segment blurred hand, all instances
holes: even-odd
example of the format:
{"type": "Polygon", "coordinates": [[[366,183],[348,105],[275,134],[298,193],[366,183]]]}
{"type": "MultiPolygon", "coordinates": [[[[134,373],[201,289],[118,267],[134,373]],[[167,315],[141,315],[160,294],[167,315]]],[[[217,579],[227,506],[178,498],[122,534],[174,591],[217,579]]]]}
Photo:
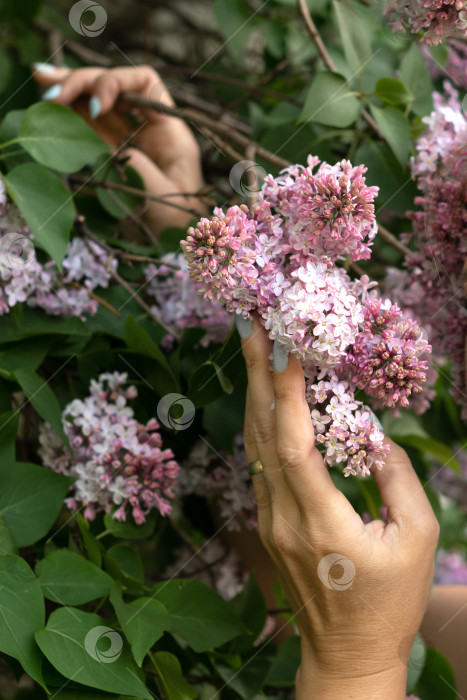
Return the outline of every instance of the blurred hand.
{"type": "Polygon", "coordinates": [[[301,635],[302,663],[297,676],[296,700],[309,699],[403,700],[405,693],[408,654],[426,608],[430,591],[439,526],[423,489],[406,453],[390,440],[391,452],[383,469],[373,475],[389,514],[386,522],[379,520],[365,524],[346,498],[334,485],[315,442],[309,407],[305,399],[305,381],[300,361],[290,356],[285,371],[271,373],[269,358],[274,346],[256,318],[249,336],[242,323],[242,345],[248,373],[248,387],[244,437],[248,461],[260,460],[265,471],[253,477],[258,507],[260,535],[277,568],[282,580],[301,635]]]}
{"type": "MultiPolygon", "coordinates": [[[[197,193],[203,185],[199,147],[190,129],[183,120],[142,108],[135,110],[132,106],[117,100],[121,92],[130,91],[162,104],[173,106],[174,102],[163,82],[155,70],[148,66],[128,67],[108,69],[93,67],[74,70],[66,68],[55,68],[47,64],[36,64],[33,76],[46,90],[42,98],[61,104],[73,106],[76,110],[106,142],[115,148],[129,144],[124,153],[130,157],[129,162],[142,176],[147,193],[158,196],[174,193],[197,193]],[[136,125],[127,118],[131,110],[139,116],[140,125],[136,125]]],[[[150,200],[146,217],[157,232],[169,226],[186,226],[194,215],[150,200]]],[[[204,212],[204,207],[197,197],[170,197],[169,202],[204,212]]]]}

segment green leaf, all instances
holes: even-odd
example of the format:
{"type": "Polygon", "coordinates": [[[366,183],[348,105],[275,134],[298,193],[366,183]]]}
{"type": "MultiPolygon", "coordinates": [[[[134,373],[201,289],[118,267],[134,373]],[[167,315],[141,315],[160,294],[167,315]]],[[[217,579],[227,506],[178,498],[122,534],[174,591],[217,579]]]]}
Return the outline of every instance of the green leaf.
{"type": "Polygon", "coordinates": [[[196,697],[197,693],[194,687],[187,683],[182,674],[180,663],[176,657],[169,652],[161,651],[152,655],[152,659],[160,679],[166,697],[170,700],[190,700],[196,697]]]}
{"type": "Polygon", "coordinates": [[[131,522],[122,522],[114,519],[110,513],[104,515],[104,523],[107,531],[116,538],[121,539],[145,539],[151,536],[154,530],[156,522],[156,512],[151,512],[146,519],[145,523],[141,525],[137,525],[131,522]]]}
{"type": "Polygon", "coordinates": [[[60,269],[67,248],[70,231],[73,223],[75,212],[71,195],[57,175],[37,163],[25,163],[14,168],[3,178],[8,192],[20,210],[34,237],[35,242],[49,254],[57,264],[60,269]]]}
{"type": "Polygon", "coordinates": [[[34,543],[40,539],[46,534],[61,510],[65,497],[73,479],[36,465],[2,460],[0,464],[0,481],[2,485],[0,492],[0,513],[5,519],[12,532],[18,546],[23,547],[34,543]]]}
{"type": "Polygon", "coordinates": [[[17,547],[12,533],[4,517],[0,516],[0,555],[9,554],[17,554],[17,547]]]}
{"type": "Polygon", "coordinates": [[[329,126],[343,128],[351,125],[359,118],[361,107],[359,100],[350,93],[348,83],[342,75],[329,72],[321,72],[316,74],[308,93],[304,107],[299,119],[299,123],[314,121],[329,126]]]}
{"type": "Polygon", "coordinates": [[[401,63],[401,80],[413,94],[414,100],[411,105],[411,108],[414,113],[422,116],[428,115],[433,109],[433,101],[432,97],[433,87],[428,68],[427,63],[417,43],[413,42],[409,50],[401,63]]]}
{"type": "Polygon", "coordinates": [[[301,657],[300,640],[298,636],[293,636],[281,643],[277,651],[271,666],[267,677],[266,684],[270,686],[293,686],[295,683],[295,679],[300,663],[301,657]]]}
{"type": "Polygon", "coordinates": [[[371,52],[370,35],[368,23],[363,20],[360,9],[356,5],[348,0],[345,2],[341,0],[333,0],[333,5],[343,46],[346,59],[350,69],[353,75],[360,73],[363,67],[367,65],[371,56],[371,52]]]}
{"type": "Polygon", "coordinates": [[[218,594],[198,580],[190,580],[174,579],[159,584],[154,587],[152,592],[156,599],[163,603],[167,609],[171,617],[173,632],[186,640],[195,651],[202,652],[217,647],[239,635],[249,632],[234,613],[228,603],[218,594]]]}
{"type": "Polygon", "coordinates": [[[258,656],[254,655],[240,666],[240,668],[233,668],[221,663],[216,663],[216,668],[224,681],[240,695],[245,700],[252,700],[262,689],[271,664],[270,660],[262,656],[258,656]]]}
{"type": "Polygon", "coordinates": [[[370,108],[373,116],[389,145],[403,167],[407,163],[410,144],[410,128],[409,121],[400,110],[393,107],[387,107],[382,109],[371,104],[370,108]]]}
{"type": "Polygon", "coordinates": [[[41,669],[42,659],[34,639],[34,632],[44,624],[45,615],[44,602],[39,584],[28,564],[20,557],[13,554],[1,554],[0,559],[0,651],[13,657],[19,661],[26,672],[45,688],[41,669]]]}
{"type": "Polygon", "coordinates": [[[125,694],[146,700],[152,700],[152,696],[141,679],[137,668],[128,649],[124,645],[121,635],[107,626],[101,617],[92,613],[87,613],[75,608],[64,607],[52,612],[46,626],[36,632],[36,640],[43,653],[54,667],[65,677],[90,687],[116,693],[125,694]]]}
{"type": "Polygon", "coordinates": [[[21,145],[36,160],[44,166],[66,173],[72,173],[79,170],[102,154],[109,152],[109,147],[85,121],[73,110],[54,103],[40,102],[33,105],[27,109],[21,123],[18,138],[21,145]]]}
{"type": "Polygon", "coordinates": [[[218,28],[225,41],[224,45],[233,56],[238,60],[243,57],[246,45],[254,28],[252,13],[245,1],[246,0],[215,0],[214,10],[218,28]]]}
{"type": "Polygon", "coordinates": [[[38,339],[33,344],[29,342],[21,342],[9,345],[5,350],[0,351],[0,369],[4,370],[8,372],[12,372],[25,366],[30,370],[35,370],[43,361],[46,354],[53,342],[52,338],[43,337],[38,339]]]}
{"type": "Polygon", "coordinates": [[[453,470],[456,474],[460,474],[459,464],[451,448],[432,438],[426,437],[422,437],[418,435],[396,435],[392,437],[396,442],[400,442],[402,445],[406,445],[414,447],[418,449],[423,453],[427,453],[432,455],[444,465],[453,470]]]}
{"type": "Polygon", "coordinates": [[[248,580],[243,589],[230,603],[234,611],[250,632],[248,636],[234,641],[235,649],[238,653],[242,653],[250,649],[264,628],[268,613],[266,603],[263,595],[257,583],[253,574],[250,574],[248,580]]]}
{"type": "Polygon", "coordinates": [[[95,538],[91,531],[89,522],[83,518],[79,511],[76,515],[76,519],[87,554],[90,561],[97,566],[101,568],[102,560],[102,552],[105,551],[101,544],[95,538]]]}
{"type": "MultiPolygon", "coordinates": [[[[97,197],[102,207],[112,216],[117,219],[125,219],[128,215],[128,210],[132,211],[143,201],[142,198],[126,192],[111,188],[99,187],[97,190],[97,197]]],[[[96,180],[100,181],[104,180],[111,184],[123,185],[139,189],[144,193],[144,185],[140,175],[132,168],[128,166],[125,170],[124,175],[114,168],[108,169],[109,162],[107,156],[101,156],[92,170],[96,180]]]]}
{"type": "Polygon", "coordinates": [[[383,78],[378,80],[375,87],[375,96],[392,106],[402,105],[406,105],[411,102],[414,98],[410,90],[399,80],[392,78],[383,78]]]}
{"type": "Polygon", "coordinates": [[[129,577],[142,582],[144,579],[144,574],[143,565],[139,553],[129,546],[121,544],[113,545],[108,551],[108,554],[116,561],[122,571],[129,577]]]}
{"type": "Polygon", "coordinates": [[[120,584],[114,584],[110,595],[110,599],[125,636],[131,644],[133,655],[137,664],[140,668],[147,653],[164,632],[171,629],[171,623],[168,612],[162,603],[152,598],[139,598],[128,604],[123,601],[120,584]]]}
{"type": "Polygon", "coordinates": [[[18,430],[19,418],[19,411],[9,411],[4,413],[0,414],[0,473],[2,463],[8,461],[10,462],[15,460],[16,446],[16,435],[18,430]]]}
{"type": "Polygon", "coordinates": [[[15,371],[14,375],[27,397],[29,401],[41,417],[50,424],[55,432],[69,449],[71,450],[67,436],[65,435],[62,423],[62,412],[55,395],[52,391],[48,383],[44,382],[38,374],[28,368],[24,368],[15,371]]]}
{"type": "Polygon", "coordinates": [[[179,390],[178,382],[174,374],[172,369],[165,356],[160,349],[145,330],[138,324],[132,316],[128,316],[125,327],[125,342],[133,351],[154,359],[164,370],[169,375],[173,382],[173,386],[175,390],[179,390]]]}
{"type": "Polygon", "coordinates": [[[456,682],[453,670],[449,661],[442,653],[435,649],[427,647],[426,661],[421,676],[413,691],[415,695],[419,696],[425,700],[455,700],[459,697],[456,691],[456,682]]]}
{"type": "Polygon", "coordinates": [[[36,572],[45,597],[63,605],[80,605],[108,594],[113,584],[112,578],[99,568],[86,559],[66,549],[61,549],[47,556],[37,564],[36,572]]]}

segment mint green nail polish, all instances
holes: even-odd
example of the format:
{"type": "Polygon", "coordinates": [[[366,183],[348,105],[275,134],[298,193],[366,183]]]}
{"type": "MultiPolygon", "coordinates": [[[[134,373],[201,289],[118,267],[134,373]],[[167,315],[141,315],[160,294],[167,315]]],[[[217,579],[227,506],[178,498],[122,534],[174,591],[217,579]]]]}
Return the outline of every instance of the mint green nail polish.
{"type": "Polygon", "coordinates": [[[275,372],[283,372],[287,368],[288,364],[289,353],[285,346],[281,343],[276,340],[273,345],[273,366],[275,372]]]}
{"type": "Polygon", "coordinates": [[[44,62],[35,62],[37,63],[33,63],[33,69],[38,72],[50,74],[56,71],[56,67],[51,64],[44,62]]]}
{"type": "Polygon", "coordinates": [[[52,86],[42,95],[42,100],[52,100],[56,98],[60,95],[62,88],[61,84],[56,84],[52,86]]]}
{"type": "Polygon", "coordinates": [[[94,96],[90,98],[89,103],[89,112],[91,119],[94,119],[98,117],[101,111],[102,107],[101,102],[99,98],[95,96],[94,96]]]}
{"type": "Polygon", "coordinates": [[[235,323],[240,336],[243,339],[245,339],[251,334],[253,326],[252,321],[243,317],[243,316],[239,314],[235,314],[235,323]]]}

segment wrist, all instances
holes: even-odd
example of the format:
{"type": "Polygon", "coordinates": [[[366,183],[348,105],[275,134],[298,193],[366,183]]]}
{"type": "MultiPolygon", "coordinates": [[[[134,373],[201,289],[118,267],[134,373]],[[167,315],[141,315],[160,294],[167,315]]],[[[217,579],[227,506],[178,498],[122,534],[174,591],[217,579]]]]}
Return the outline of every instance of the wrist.
{"type": "Polygon", "coordinates": [[[359,659],[355,659],[351,668],[345,654],[336,653],[325,666],[317,664],[316,659],[308,654],[302,654],[302,661],[296,676],[296,700],[337,700],[341,698],[347,700],[405,700],[406,694],[407,669],[398,658],[394,665],[387,664],[375,669],[370,666],[371,646],[367,646],[368,654],[360,647],[359,659]]]}

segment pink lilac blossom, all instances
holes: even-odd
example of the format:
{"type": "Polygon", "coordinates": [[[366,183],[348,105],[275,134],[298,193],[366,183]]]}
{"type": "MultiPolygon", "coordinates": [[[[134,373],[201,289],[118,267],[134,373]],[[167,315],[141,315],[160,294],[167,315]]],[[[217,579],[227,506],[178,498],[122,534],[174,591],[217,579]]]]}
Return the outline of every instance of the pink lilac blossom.
{"type": "Polygon", "coordinates": [[[71,494],[65,503],[73,510],[84,508],[84,517],[92,521],[99,512],[111,513],[115,519],[125,521],[130,513],[137,524],[144,523],[149,512],[155,508],[164,516],[171,512],[171,500],[174,496],[179,468],[171,449],[163,449],[158,422],[153,418],[145,425],[138,423],[128,401],[137,397],[137,389],[133,386],[127,386],[127,373],[102,373],[98,379],[91,381],[90,394],[84,400],[76,399],[66,406],[62,415],[63,428],[72,448],[71,455],[48,423],[41,426],[39,438],[40,444],[39,454],[44,465],[56,471],[77,478],[71,487],[71,494]]]}
{"type": "Polygon", "coordinates": [[[465,556],[462,552],[454,550],[445,551],[441,549],[437,552],[435,564],[435,576],[434,580],[436,584],[451,585],[467,585],[467,561],[465,556]]]}
{"type": "MultiPolygon", "coordinates": [[[[423,336],[422,330],[413,319],[405,317],[399,307],[388,300],[375,299],[368,302],[364,309],[364,321],[360,332],[349,349],[342,364],[344,372],[350,372],[353,383],[377,401],[380,405],[392,408],[401,407],[407,408],[412,397],[422,393],[428,367],[428,356],[431,351],[431,347],[423,336]]],[[[423,405],[417,406],[420,412],[426,411],[427,406],[423,405]]]]}
{"type": "Polygon", "coordinates": [[[413,34],[419,35],[421,43],[428,45],[436,45],[445,39],[452,38],[465,39],[467,35],[467,3],[463,0],[388,0],[385,10],[394,31],[400,31],[404,33],[408,30],[413,34]]]}
{"type": "Polygon", "coordinates": [[[197,494],[215,502],[216,508],[220,516],[227,524],[227,530],[238,531],[243,527],[252,530],[258,530],[255,501],[252,489],[251,478],[248,473],[247,460],[243,445],[243,440],[241,436],[237,436],[235,440],[233,456],[225,452],[218,453],[211,450],[205,442],[200,442],[195,445],[186,461],[181,465],[177,489],[177,494],[181,496],[192,494],[197,494]]]}
{"type": "MultiPolygon", "coordinates": [[[[313,381],[336,368],[341,380],[348,381],[350,394],[363,384],[378,407],[407,407],[408,399],[420,396],[427,369],[426,357],[431,348],[419,335],[421,330],[396,307],[392,307],[392,317],[384,319],[384,328],[379,325],[379,307],[368,276],[353,282],[342,266],[336,264],[339,260],[368,258],[376,227],[373,202],[378,189],[365,185],[363,166],[354,167],[346,160],[333,166],[323,163],[314,171],[320,160],[309,155],[307,168],[296,164],[282,171],[279,177],[267,176],[257,202],[250,213],[245,206],[228,208],[226,215],[217,208],[212,220],[202,219],[196,228],[190,228],[186,239],[181,244],[192,276],[200,286],[200,292],[207,301],[220,301],[229,311],[249,317],[254,310],[262,319],[271,339],[285,345],[288,351],[301,359],[306,375],[313,381]]],[[[367,413],[360,408],[358,436],[347,434],[341,448],[335,448],[337,426],[333,425],[326,451],[328,464],[349,461],[345,474],[368,473],[371,466],[381,465],[387,449],[380,450],[380,439],[370,427],[367,413]]],[[[427,408],[426,397],[417,399],[419,410],[427,408]]]]}
{"type": "MultiPolygon", "coordinates": [[[[202,328],[207,331],[199,343],[204,347],[212,343],[223,342],[229,333],[231,326],[231,320],[228,313],[220,303],[206,301],[198,292],[200,285],[189,276],[188,264],[183,254],[169,253],[162,257],[160,266],[150,265],[145,268],[144,273],[147,283],[144,291],[155,300],[156,304],[152,308],[153,313],[176,332],[180,332],[187,328],[202,328]]],[[[172,336],[167,336],[164,340],[165,345],[172,343],[172,336]]]]}
{"type": "MultiPolygon", "coordinates": [[[[1,178],[0,180],[0,315],[8,313],[17,303],[25,303],[31,307],[37,307],[51,315],[72,315],[85,319],[86,315],[93,315],[97,312],[98,304],[92,295],[97,287],[106,288],[112,276],[107,267],[107,257],[104,250],[93,241],[87,245],[81,238],[75,238],[69,243],[63,263],[63,274],[52,260],[42,265],[37,258],[33,243],[33,239],[16,205],[7,198],[1,178]],[[15,243],[23,241],[23,245],[15,246],[15,243]]],[[[110,265],[114,271],[117,267],[117,261],[113,260],[110,265]]]]}
{"type": "Polygon", "coordinates": [[[389,452],[389,446],[384,443],[384,435],[377,425],[373,412],[356,399],[348,383],[342,380],[332,371],[326,378],[321,379],[316,383],[308,382],[306,394],[311,410],[311,415],[316,441],[322,448],[325,463],[331,466],[335,463],[347,462],[342,472],[346,476],[359,474],[363,476],[369,475],[371,468],[381,469],[389,452]]]}
{"type": "Polygon", "coordinates": [[[463,419],[467,419],[465,360],[465,339],[467,335],[467,312],[461,280],[464,263],[467,258],[467,120],[462,111],[457,92],[446,82],[444,95],[434,93],[435,110],[425,121],[427,128],[416,144],[417,153],[412,162],[412,172],[421,193],[414,202],[420,208],[407,214],[412,222],[412,232],[402,235],[402,240],[411,250],[404,262],[404,270],[388,270],[386,288],[388,293],[427,328],[435,357],[450,361],[453,386],[452,393],[462,408],[463,419]]]}

